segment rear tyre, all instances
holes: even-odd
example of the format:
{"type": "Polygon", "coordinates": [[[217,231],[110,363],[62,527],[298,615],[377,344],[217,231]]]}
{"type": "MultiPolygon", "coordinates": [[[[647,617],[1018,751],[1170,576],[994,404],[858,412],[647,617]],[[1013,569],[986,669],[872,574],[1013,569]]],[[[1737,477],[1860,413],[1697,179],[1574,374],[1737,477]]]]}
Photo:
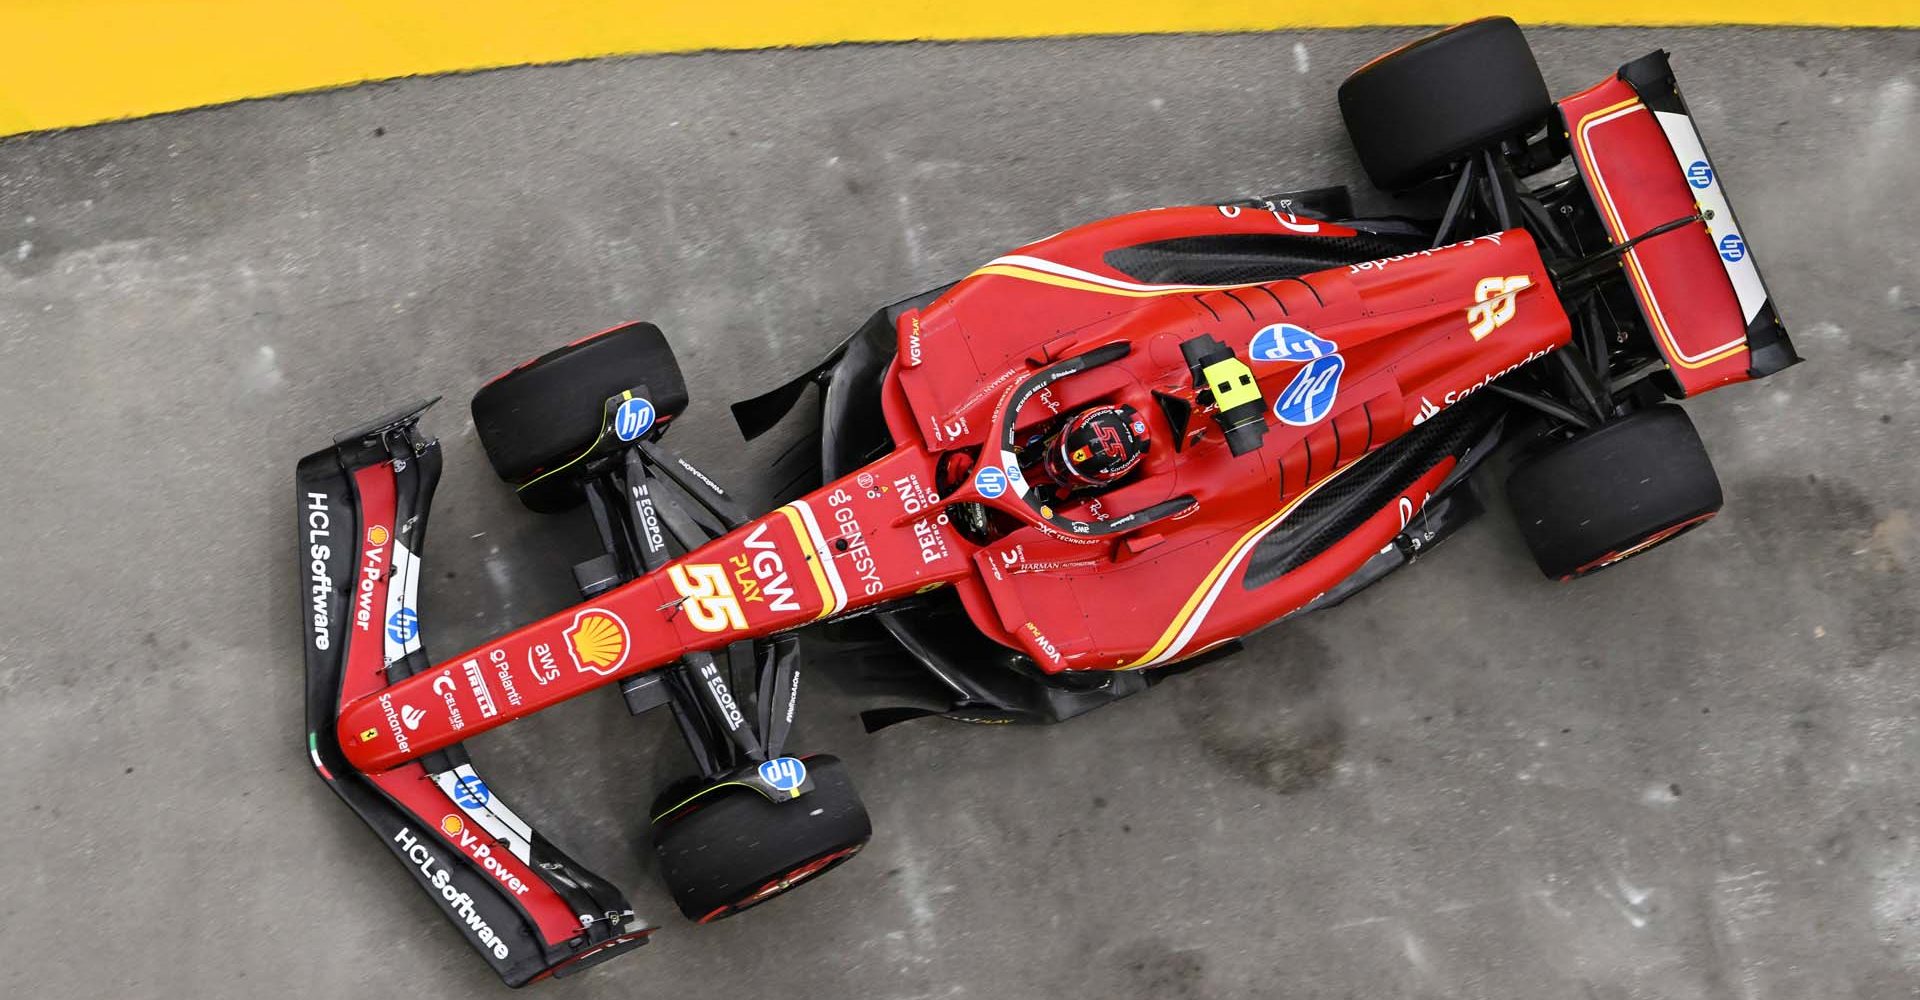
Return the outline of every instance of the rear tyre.
{"type": "Polygon", "coordinates": [[[1553,104],[1525,37],[1511,18],[1495,17],[1464,23],[1421,39],[1379,57],[1352,73],[1338,90],[1338,103],[1360,162],[1375,186],[1397,192],[1440,176],[1470,154],[1505,140],[1521,138],[1546,123],[1553,104]]]}
{"type": "Polygon", "coordinates": [[[1724,502],[1721,488],[1701,439],[1684,410],[1669,403],[1653,406],[1553,445],[1521,463],[1507,479],[1507,494],[1522,534],[1543,574],[1562,581],[1594,572],[1674,538],[1716,514],[1724,502]]]}
{"type": "Polygon", "coordinates": [[[815,788],[799,798],[776,803],[747,787],[712,787],[681,802],[664,804],[669,810],[652,824],[662,876],[682,914],[699,923],[710,923],[758,905],[847,861],[871,839],[871,822],[842,761],[827,754],[803,758],[815,788]]]}
{"type": "Polygon", "coordinates": [[[658,423],[682,413],[689,402],[684,377],[662,332],[650,323],[633,323],[608,330],[544,354],[492,380],[475,395],[470,406],[476,430],[489,461],[500,478],[519,487],[522,501],[537,512],[551,512],[573,506],[582,498],[578,483],[558,473],[583,455],[598,441],[607,398],[644,384],[658,423]]]}

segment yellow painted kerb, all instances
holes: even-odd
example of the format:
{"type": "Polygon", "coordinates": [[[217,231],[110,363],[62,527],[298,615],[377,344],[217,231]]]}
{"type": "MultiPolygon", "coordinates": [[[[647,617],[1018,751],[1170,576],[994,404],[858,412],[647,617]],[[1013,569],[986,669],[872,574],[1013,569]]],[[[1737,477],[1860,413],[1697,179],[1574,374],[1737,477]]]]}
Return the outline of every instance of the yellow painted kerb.
{"type": "Polygon", "coordinates": [[[1519,0],[1503,4],[1456,0],[1333,0],[1292,4],[1263,0],[967,0],[952,2],[873,0],[714,0],[705,3],[596,0],[439,0],[319,0],[0,0],[0,136],[380,79],[612,55],[912,40],[951,40],[1104,34],[1249,31],[1284,28],[1443,24],[1503,12],[1525,23],[1670,25],[1719,23],[1884,26],[1920,25],[1920,0],[1853,0],[1844,4],[1806,0],[1519,0]]]}

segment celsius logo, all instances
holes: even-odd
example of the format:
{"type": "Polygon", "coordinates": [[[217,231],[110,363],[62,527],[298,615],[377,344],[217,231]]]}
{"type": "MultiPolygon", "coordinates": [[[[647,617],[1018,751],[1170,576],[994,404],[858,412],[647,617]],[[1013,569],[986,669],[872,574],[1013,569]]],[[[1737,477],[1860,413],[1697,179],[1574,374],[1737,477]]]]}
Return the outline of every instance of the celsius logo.
{"type": "Polygon", "coordinates": [[[1340,376],[1344,368],[1344,360],[1338,354],[1314,360],[1299,371],[1280,395],[1274,407],[1275,416],[1284,423],[1296,426],[1310,426],[1319,422],[1328,415],[1336,398],[1340,376]]]}
{"type": "Polygon", "coordinates": [[[1001,496],[1008,487],[1008,476],[999,466],[987,466],[977,472],[974,479],[976,488],[982,496],[991,499],[1001,496]]]}
{"type": "Polygon", "coordinates": [[[628,654],[628,632],[623,622],[611,612],[596,608],[588,608],[576,614],[572,625],[563,632],[570,653],[579,669],[610,676],[625,664],[628,654]]]}
{"type": "Polygon", "coordinates": [[[766,761],[759,765],[758,773],[762,780],[778,791],[793,792],[799,789],[806,780],[807,772],[803,762],[793,757],[781,757],[766,761]]]}
{"type": "Polygon", "coordinates": [[[478,777],[460,777],[455,781],[451,794],[455,803],[465,809],[479,809],[487,806],[491,797],[487,787],[478,777]]]}
{"type": "Polygon", "coordinates": [[[418,633],[417,616],[413,609],[402,607],[390,616],[387,623],[387,635],[395,644],[404,644],[412,640],[418,633]]]}
{"type": "Polygon", "coordinates": [[[654,425],[656,417],[654,407],[647,399],[636,397],[622,401],[614,413],[613,428],[616,435],[622,442],[631,442],[642,436],[654,425]]]}
{"type": "Polygon", "coordinates": [[[403,705],[401,709],[401,719],[408,731],[416,730],[424,717],[425,711],[409,705],[403,705]]]}
{"type": "Polygon", "coordinates": [[[1691,186],[1697,189],[1707,189],[1714,181],[1714,172],[1711,166],[1704,160],[1696,160],[1687,167],[1686,175],[1691,186]]]}
{"type": "Polygon", "coordinates": [[[1283,361],[1304,362],[1335,354],[1339,348],[1334,342],[1320,337],[1297,325],[1282,323],[1263,328],[1254,335],[1249,347],[1249,354],[1254,361],[1279,362],[1283,361]]]}
{"type": "Polygon", "coordinates": [[[1738,262],[1746,256],[1746,249],[1743,241],[1738,233],[1728,235],[1720,240],[1718,245],[1720,254],[1725,261],[1732,262],[1738,262]]]}

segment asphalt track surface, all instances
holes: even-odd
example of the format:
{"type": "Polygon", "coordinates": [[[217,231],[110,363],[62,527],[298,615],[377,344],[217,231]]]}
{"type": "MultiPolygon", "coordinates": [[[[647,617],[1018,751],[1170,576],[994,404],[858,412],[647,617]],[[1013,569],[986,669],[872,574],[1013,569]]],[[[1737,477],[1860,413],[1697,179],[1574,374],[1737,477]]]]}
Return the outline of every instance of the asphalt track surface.
{"type": "MultiPolygon", "coordinates": [[[[740,446],[723,404],[778,382],[885,302],[943,282],[1023,241],[1115,211],[1347,180],[1366,194],[1332,108],[1338,76],[1408,31],[878,47],[637,59],[403,82],[0,141],[0,788],[11,860],[0,874],[0,965],[18,996],[463,997],[505,992],[376,841],[312,776],[303,749],[291,476],[295,460],[342,430],[414,397],[447,395],[426,424],[446,445],[422,615],[429,646],[445,655],[570,602],[568,565],[593,544],[583,525],[528,516],[487,473],[463,401],[489,375],[546,347],[628,318],[653,318],[675,339],[697,396],[672,442],[751,496],[782,439],[740,446]]],[[[584,698],[472,742],[480,767],[521,812],[668,926],[647,949],[542,991],[553,996],[1911,998],[1920,979],[1920,551],[1916,551],[1920,186],[1920,35],[1895,31],[1532,31],[1554,89],[1567,93],[1655,46],[1667,47],[1807,364],[1690,404],[1726,484],[1726,514],[1680,542],[1575,586],[1541,580],[1500,511],[1348,606],[1258,635],[1243,655],[1062,727],[981,729],[930,720],[864,736],[843,697],[813,688],[798,742],[851,761],[879,831],[868,853],[818,884],[736,921],[699,929],[673,918],[644,844],[646,802],[686,759],[666,718],[631,721],[614,695],[584,698]]]]}

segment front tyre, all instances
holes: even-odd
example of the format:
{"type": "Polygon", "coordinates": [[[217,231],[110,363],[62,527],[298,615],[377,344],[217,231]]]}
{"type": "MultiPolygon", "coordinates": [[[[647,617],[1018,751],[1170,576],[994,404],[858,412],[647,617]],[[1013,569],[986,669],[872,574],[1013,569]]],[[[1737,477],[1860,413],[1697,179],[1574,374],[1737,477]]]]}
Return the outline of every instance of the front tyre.
{"type": "Polygon", "coordinates": [[[1701,439],[1684,410],[1671,404],[1658,404],[1554,444],[1523,461],[1507,479],[1507,494],[1522,534],[1543,574],[1560,581],[1585,575],[1638,554],[1694,528],[1718,512],[1724,502],[1720,485],[1701,439]]]}
{"type": "Polygon", "coordinates": [[[815,787],[797,799],[775,802],[750,787],[721,785],[695,790],[679,802],[669,803],[652,824],[661,873],[683,915],[701,924],[723,919],[777,896],[842,864],[860,850],[872,836],[871,822],[842,761],[827,754],[803,758],[815,787]]]}
{"type": "Polygon", "coordinates": [[[567,510],[584,499],[577,479],[567,470],[594,447],[603,428],[604,408],[609,397],[645,385],[656,421],[662,424],[685,410],[689,400],[682,372],[662,332],[651,323],[631,323],[598,333],[530,360],[489,382],[472,398],[471,411],[479,440],[498,477],[516,486],[521,502],[538,513],[567,510]]]}

